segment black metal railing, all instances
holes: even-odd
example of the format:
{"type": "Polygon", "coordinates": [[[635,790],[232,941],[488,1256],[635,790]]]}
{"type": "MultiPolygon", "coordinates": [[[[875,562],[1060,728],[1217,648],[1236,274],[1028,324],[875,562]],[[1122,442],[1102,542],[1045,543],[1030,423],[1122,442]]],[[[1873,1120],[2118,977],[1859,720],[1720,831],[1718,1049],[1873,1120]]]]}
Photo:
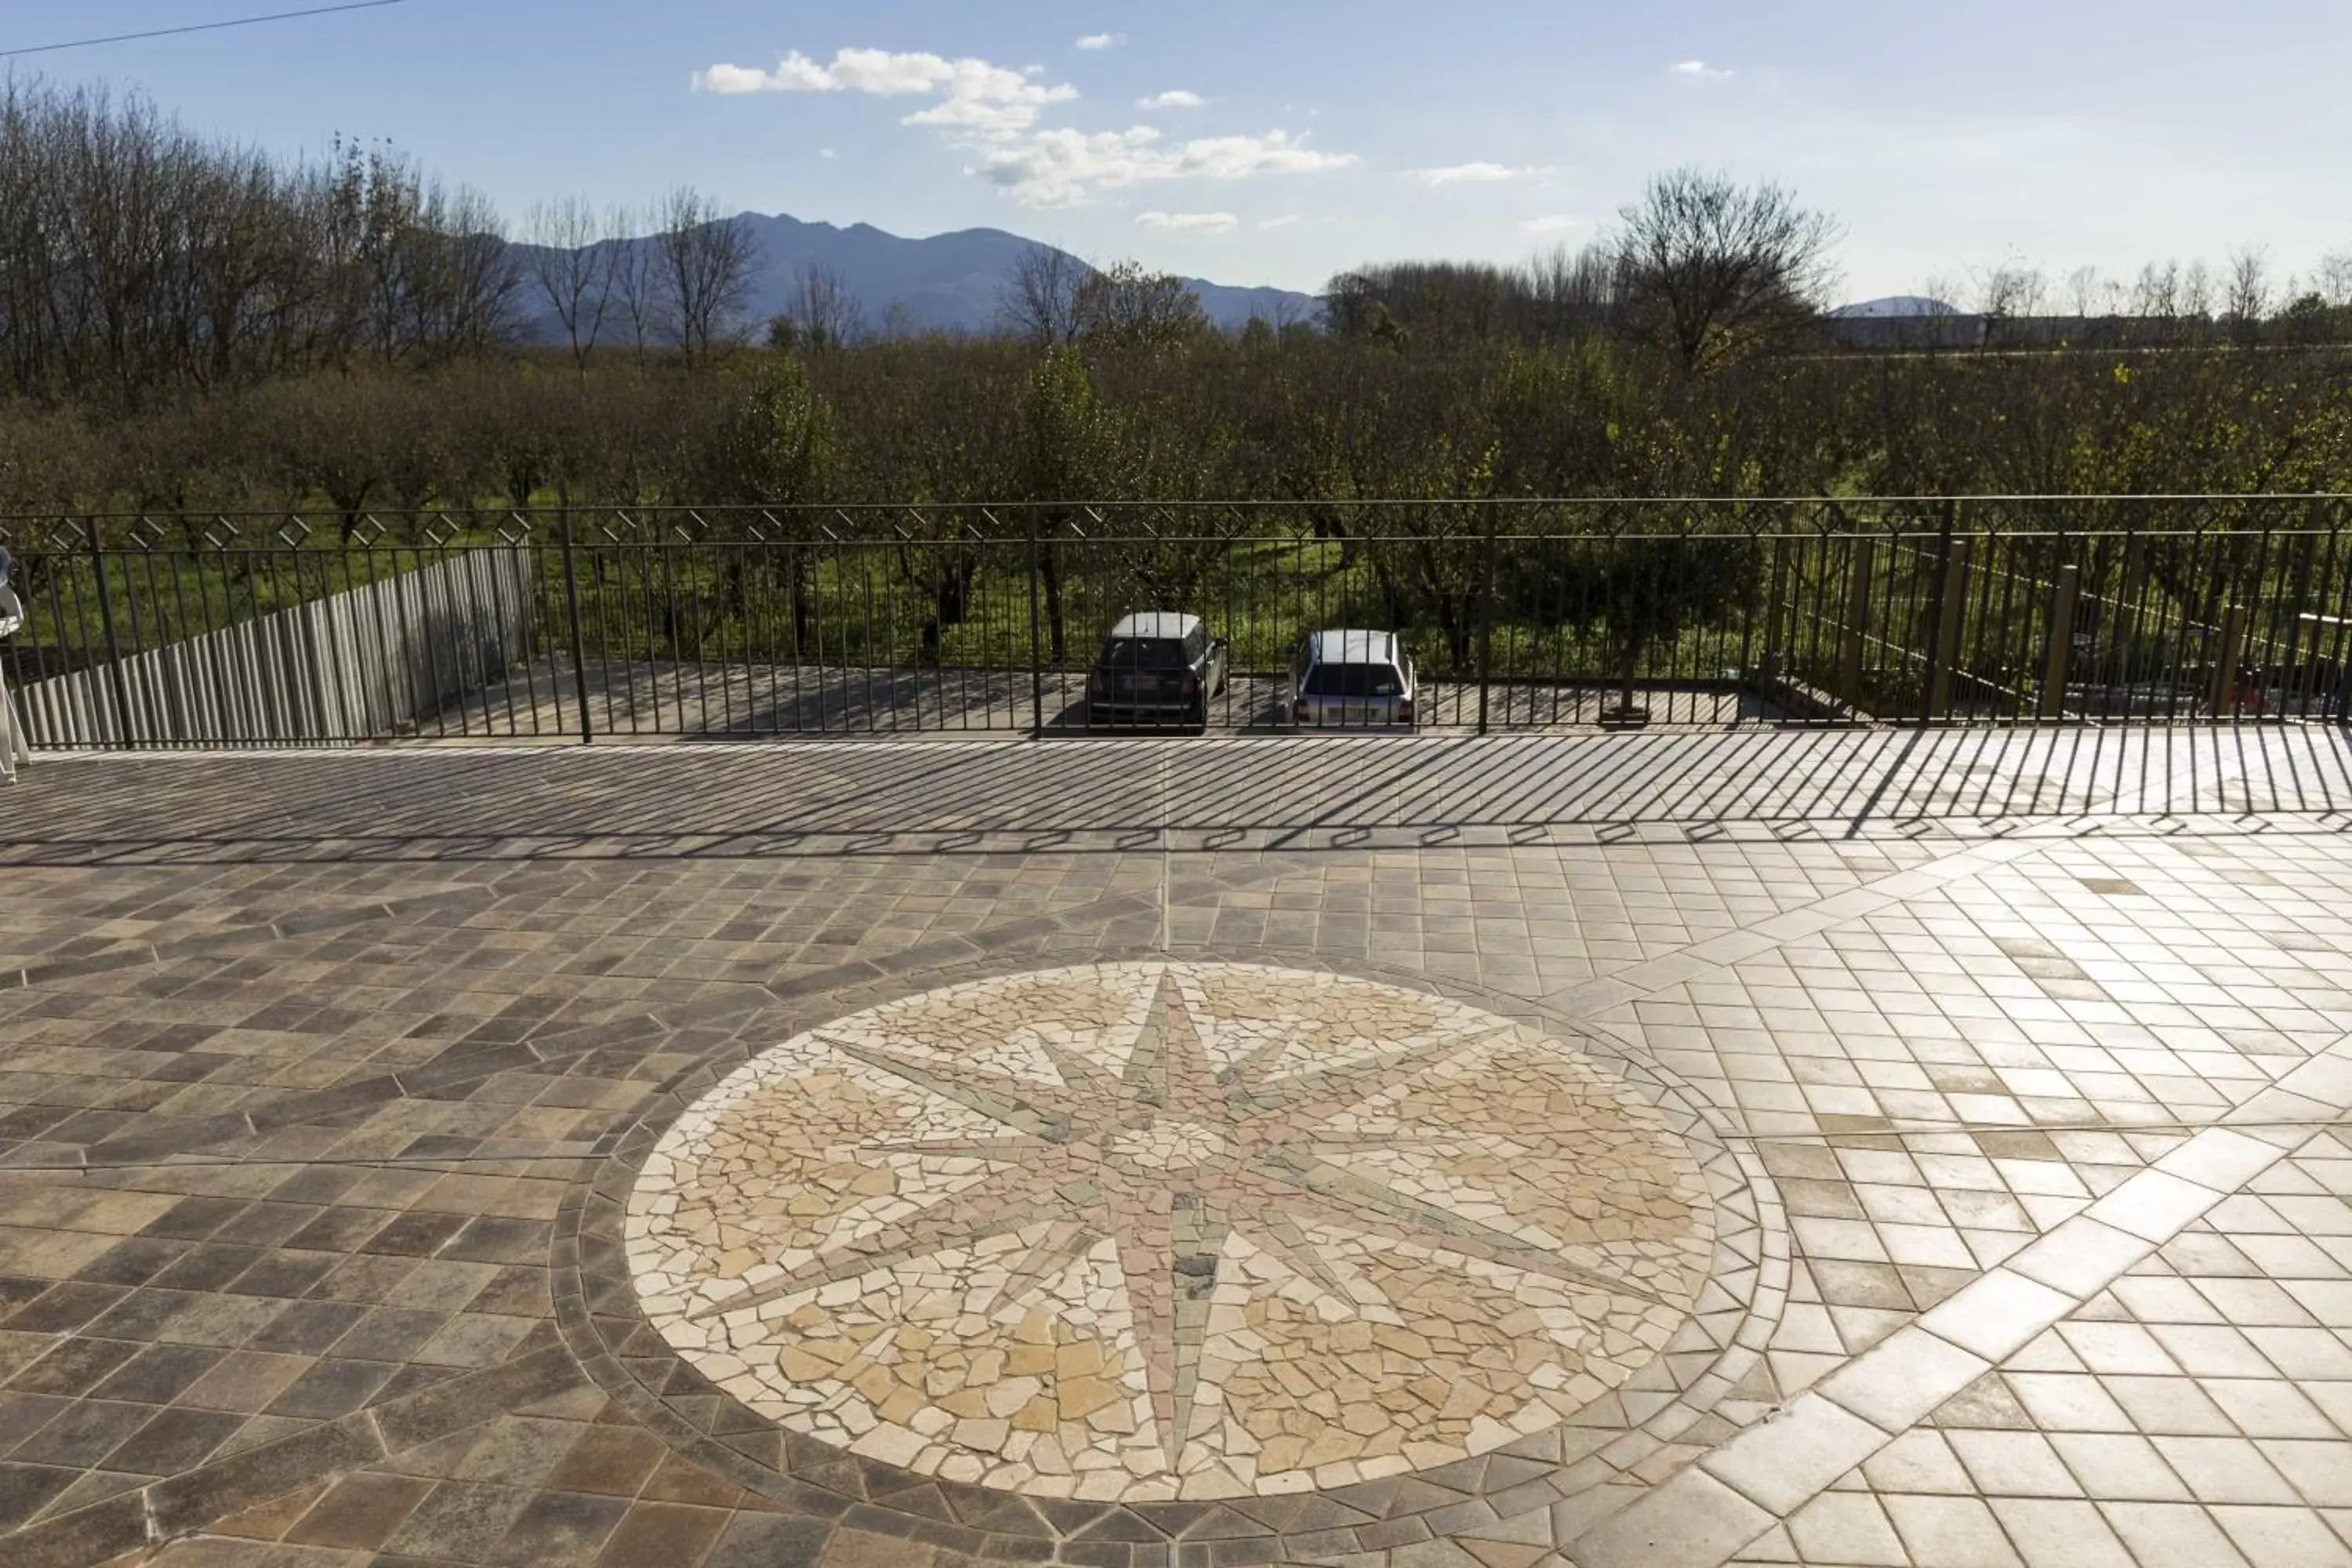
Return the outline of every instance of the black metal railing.
{"type": "Polygon", "coordinates": [[[2343,720],[2352,683],[2352,506],[2345,497],[1708,500],[616,509],[0,519],[27,616],[0,663],[36,746],[325,744],[396,739],[712,738],[951,731],[1070,734],[1110,727],[1086,704],[1086,671],[1107,626],[1139,609],[1192,613],[1228,643],[1230,680],[1204,704],[1213,728],[1286,729],[1291,659],[1304,632],[1341,626],[1398,631],[1415,658],[1420,724],[1480,731],[1590,724],[2225,722],[2343,720]]]}

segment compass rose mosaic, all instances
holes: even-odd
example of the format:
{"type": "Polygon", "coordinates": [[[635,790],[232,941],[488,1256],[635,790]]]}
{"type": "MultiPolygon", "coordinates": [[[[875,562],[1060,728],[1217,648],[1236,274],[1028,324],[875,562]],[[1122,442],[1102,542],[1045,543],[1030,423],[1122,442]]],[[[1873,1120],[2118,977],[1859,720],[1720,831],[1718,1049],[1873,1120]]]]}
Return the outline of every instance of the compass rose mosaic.
{"type": "Polygon", "coordinates": [[[641,1308],[669,1345],[736,1400],[788,1429],[920,1474],[1027,1494],[1135,1502],[1311,1491],[1444,1465],[1563,1424],[1660,1354],[1706,1286],[1717,1221],[1699,1168],[1660,1111],[1593,1058],[1534,1028],[1452,1000],[1351,978],[1240,964],[1139,962],[1038,972],[956,985],[876,1007],[793,1037],[742,1066],[677,1120],[647,1156],[630,1195],[624,1235],[641,1308]]]}

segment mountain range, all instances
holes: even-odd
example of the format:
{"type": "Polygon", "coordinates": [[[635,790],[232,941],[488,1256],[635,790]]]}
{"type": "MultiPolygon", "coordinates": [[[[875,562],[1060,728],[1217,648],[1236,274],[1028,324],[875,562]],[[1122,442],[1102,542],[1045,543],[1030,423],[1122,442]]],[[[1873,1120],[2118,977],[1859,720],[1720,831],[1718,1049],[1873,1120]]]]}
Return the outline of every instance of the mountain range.
{"type": "MultiPolygon", "coordinates": [[[[788,310],[805,268],[822,267],[842,280],[871,327],[881,327],[894,308],[908,330],[984,333],[999,325],[1005,286],[1022,260],[1038,243],[1002,229],[972,227],[919,238],[894,235],[863,222],[846,226],[747,212],[736,218],[752,236],[758,258],[743,312],[755,324],[788,310]]],[[[1238,286],[1186,277],[1211,320],[1224,330],[1238,330],[1256,316],[1274,321],[1313,318],[1320,302],[1309,294],[1266,286],[1238,286]]],[[[1955,315],[1950,304],[1919,296],[1897,296],[1849,304],[1828,312],[1834,321],[1895,321],[1955,315]]],[[[530,336],[552,343],[564,336],[552,317],[541,310],[530,323],[530,336]]],[[[643,237],[609,243],[650,247],[656,240],[643,237]]]]}
{"type": "MultiPolygon", "coordinates": [[[[895,305],[911,330],[981,332],[998,324],[1004,285],[1034,242],[1003,230],[976,227],[918,238],[897,236],[861,222],[847,226],[747,212],[736,219],[753,236],[759,260],[745,307],[745,316],[758,323],[787,310],[803,270],[813,265],[827,268],[845,284],[871,326],[880,327],[895,305]]],[[[1255,315],[1269,318],[1311,314],[1318,303],[1312,296],[1269,287],[1240,287],[1186,278],[1213,322],[1235,331],[1255,315]]],[[[551,318],[534,321],[533,335],[552,342],[562,336],[551,318]]],[[[618,242],[633,246],[652,245],[650,237],[618,242]]]]}

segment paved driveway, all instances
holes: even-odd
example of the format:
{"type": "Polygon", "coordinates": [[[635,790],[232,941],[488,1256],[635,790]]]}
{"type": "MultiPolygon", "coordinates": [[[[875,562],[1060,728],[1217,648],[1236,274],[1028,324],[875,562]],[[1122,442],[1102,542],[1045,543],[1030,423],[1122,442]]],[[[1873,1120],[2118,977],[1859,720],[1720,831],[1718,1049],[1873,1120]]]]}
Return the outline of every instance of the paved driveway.
{"type": "Polygon", "coordinates": [[[0,1563],[820,1564],[1350,1563],[1440,1564],[2352,1563],[2352,751],[2340,730],[2177,734],[1775,734],[415,751],[37,759],[0,817],[0,1563]]]}

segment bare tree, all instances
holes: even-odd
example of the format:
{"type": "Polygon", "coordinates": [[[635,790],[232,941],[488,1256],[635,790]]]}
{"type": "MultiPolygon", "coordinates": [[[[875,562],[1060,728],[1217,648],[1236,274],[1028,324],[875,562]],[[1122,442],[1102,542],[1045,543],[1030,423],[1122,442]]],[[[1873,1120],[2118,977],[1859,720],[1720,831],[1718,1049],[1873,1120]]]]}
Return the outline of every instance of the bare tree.
{"type": "Polygon", "coordinates": [[[812,261],[803,265],[795,277],[787,313],[794,326],[798,343],[810,349],[825,350],[849,346],[865,336],[866,324],[863,308],[845,277],[835,268],[812,261]]]}
{"type": "Polygon", "coordinates": [[[2010,260],[1977,275],[1975,282],[1978,312],[1990,318],[2011,320],[2042,314],[2048,291],[2048,280],[2039,269],[2019,260],[2010,260]]]}
{"type": "Polygon", "coordinates": [[[689,185],[679,185],[662,198],[659,225],[655,239],[661,298],[672,339],[691,363],[733,333],[758,265],[757,242],[747,224],[721,214],[716,202],[689,185]]]}
{"type": "Polygon", "coordinates": [[[2267,248],[2260,246],[2247,246],[2231,253],[2225,284],[2223,310],[2232,339],[2242,345],[2256,342],[2273,304],[2267,248]]]}
{"type": "Polygon", "coordinates": [[[1074,342],[1081,330],[1076,309],[1079,290],[1094,269],[1079,258],[1055,247],[1034,243],[1022,252],[1000,289],[998,310],[1000,320],[1010,332],[1041,349],[1074,342]]]}
{"type": "Polygon", "coordinates": [[[1968,292],[1960,279],[1946,274],[1939,273],[1927,279],[1919,287],[1919,298],[1926,301],[1919,311],[1922,315],[1936,317],[1958,316],[1963,312],[1957,302],[1968,292]]]}
{"type": "Polygon", "coordinates": [[[1662,343],[1688,372],[1702,371],[1785,342],[1813,319],[1835,278],[1829,253],[1842,234],[1833,218],[1801,207],[1793,194],[1775,184],[1743,187],[1722,176],[1685,169],[1652,179],[1642,201],[1624,209],[1614,247],[1631,321],[1638,331],[1662,343]]]}
{"type": "Polygon", "coordinates": [[[2214,309],[2215,280],[2208,265],[2201,258],[2192,262],[2182,277],[2180,295],[2181,316],[2200,322],[2210,320],[2214,309]]]}
{"type": "Polygon", "coordinates": [[[427,358],[439,360],[509,345],[520,331],[517,313],[525,281],[501,219],[486,195],[465,186],[446,195],[436,185],[429,185],[416,285],[410,291],[413,330],[427,358]]]}
{"type": "Polygon", "coordinates": [[[2095,266],[2082,266],[2068,273],[2064,280],[2067,300],[2074,316],[2086,320],[2105,313],[2105,307],[2110,299],[2110,287],[2095,266]]]}
{"type": "Polygon", "coordinates": [[[502,343],[512,332],[513,282],[496,215],[478,194],[446,188],[387,147],[341,142],[323,164],[279,165],[255,151],[198,139],[136,97],[117,102],[102,89],[11,81],[0,87],[0,381],[30,395],[141,405],[184,386],[216,386],[366,357],[387,363],[431,362],[502,343]]]}
{"type": "Polygon", "coordinates": [[[1538,256],[1523,269],[1523,283],[1537,318],[1535,335],[1544,338],[1566,338],[1612,320],[1617,303],[1619,271],[1614,255],[1606,246],[1595,244],[1572,252],[1563,244],[1538,256]]]}
{"type": "Polygon", "coordinates": [[[1975,276],[1976,312],[1984,321],[1984,342],[1988,344],[2014,340],[2020,333],[2014,323],[2032,321],[2044,313],[2048,282],[2040,269],[2013,258],[1975,276]]]}
{"type": "Polygon", "coordinates": [[[2329,308],[2352,307],[2352,247],[2332,252],[2321,258],[2315,269],[2314,278],[2315,289],[2329,308]]]}
{"type": "Polygon", "coordinates": [[[611,296],[630,334],[633,349],[641,362],[650,343],[665,332],[664,300],[660,281],[660,258],[655,239],[641,233],[642,226],[636,209],[616,205],[605,214],[604,244],[607,251],[607,277],[611,296]]]}
{"type": "Polygon", "coordinates": [[[613,265],[617,245],[605,243],[608,237],[593,209],[584,198],[574,195],[532,208],[528,223],[531,277],[566,335],[577,368],[584,374],[590,355],[599,339],[614,294],[613,265]]]}
{"type": "Polygon", "coordinates": [[[2169,260],[2160,263],[2151,261],[2143,266],[2130,292],[2129,310],[2134,316],[2168,326],[2176,321],[2181,313],[2181,291],[2180,270],[2177,262],[2169,260]]]}

